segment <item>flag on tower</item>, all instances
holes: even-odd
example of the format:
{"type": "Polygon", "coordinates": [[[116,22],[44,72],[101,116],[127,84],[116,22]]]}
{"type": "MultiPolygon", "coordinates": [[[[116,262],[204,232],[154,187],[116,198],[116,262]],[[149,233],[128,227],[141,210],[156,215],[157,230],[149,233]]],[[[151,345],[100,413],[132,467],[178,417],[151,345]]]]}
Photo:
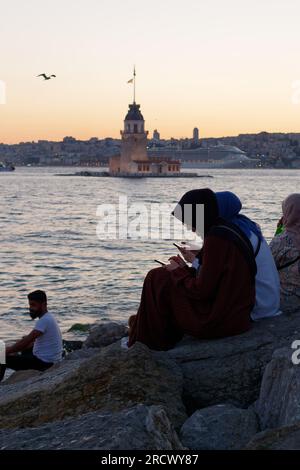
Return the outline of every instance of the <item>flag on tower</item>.
{"type": "Polygon", "coordinates": [[[127,81],[127,83],[134,83],[134,80],[136,75],[135,66],[134,67],[133,78],[127,81]]]}

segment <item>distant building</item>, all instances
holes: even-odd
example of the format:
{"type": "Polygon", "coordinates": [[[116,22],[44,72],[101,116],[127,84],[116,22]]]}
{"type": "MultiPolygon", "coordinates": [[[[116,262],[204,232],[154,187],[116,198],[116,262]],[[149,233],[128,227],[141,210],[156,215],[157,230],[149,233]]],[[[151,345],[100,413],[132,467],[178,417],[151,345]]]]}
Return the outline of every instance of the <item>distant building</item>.
{"type": "Polygon", "coordinates": [[[153,140],[159,141],[160,139],[160,134],[157,130],[156,128],[153,132],[153,140]]]}
{"type": "Polygon", "coordinates": [[[193,130],[193,140],[194,142],[198,142],[199,140],[199,129],[195,127],[193,130]]]}
{"type": "Polygon", "coordinates": [[[140,105],[134,102],[130,106],[124,121],[124,130],[120,131],[122,139],[121,144],[121,154],[110,157],[109,164],[109,170],[111,175],[116,176],[145,175],[154,176],[158,174],[176,174],[180,173],[180,161],[162,157],[155,157],[149,158],[147,152],[147,141],[148,131],[145,131],[145,122],[142,114],[140,110],[140,105]]]}
{"type": "Polygon", "coordinates": [[[70,136],[67,136],[63,138],[63,142],[66,143],[76,143],[77,141],[74,137],[70,136]]]}

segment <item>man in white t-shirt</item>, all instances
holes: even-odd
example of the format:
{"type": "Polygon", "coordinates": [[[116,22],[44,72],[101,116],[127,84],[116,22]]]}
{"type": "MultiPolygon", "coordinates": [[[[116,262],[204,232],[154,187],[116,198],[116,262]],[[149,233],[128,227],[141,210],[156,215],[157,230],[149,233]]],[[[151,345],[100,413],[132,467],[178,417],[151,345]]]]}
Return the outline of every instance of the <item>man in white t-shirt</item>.
{"type": "Polygon", "coordinates": [[[6,346],[6,364],[0,366],[0,381],[3,379],[6,368],[17,370],[22,370],[33,369],[43,371],[60,361],[62,357],[62,337],[59,327],[53,314],[48,311],[47,304],[47,297],[45,291],[37,290],[28,294],[29,308],[30,315],[32,319],[38,319],[33,330],[26,336],[11,346],[6,346]]]}

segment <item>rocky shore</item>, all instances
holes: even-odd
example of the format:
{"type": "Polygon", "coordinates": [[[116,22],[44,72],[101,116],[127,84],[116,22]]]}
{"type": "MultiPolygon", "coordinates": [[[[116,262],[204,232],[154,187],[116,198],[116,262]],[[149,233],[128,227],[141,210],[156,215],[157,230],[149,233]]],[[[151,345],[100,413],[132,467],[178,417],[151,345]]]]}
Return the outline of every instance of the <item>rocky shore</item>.
{"type": "Polygon", "coordinates": [[[63,361],[44,372],[30,371],[16,372],[0,385],[0,449],[119,449],[170,450],[189,449],[193,450],[212,449],[300,449],[300,365],[293,364],[292,356],[295,351],[291,346],[295,340],[300,340],[300,312],[291,316],[284,315],[254,324],[252,329],[243,335],[217,340],[199,340],[186,336],[172,350],[165,352],[152,351],[140,342],[129,349],[123,346],[128,329],[123,323],[108,322],[92,326],[85,341],[64,342],[67,352],[63,361]]]}

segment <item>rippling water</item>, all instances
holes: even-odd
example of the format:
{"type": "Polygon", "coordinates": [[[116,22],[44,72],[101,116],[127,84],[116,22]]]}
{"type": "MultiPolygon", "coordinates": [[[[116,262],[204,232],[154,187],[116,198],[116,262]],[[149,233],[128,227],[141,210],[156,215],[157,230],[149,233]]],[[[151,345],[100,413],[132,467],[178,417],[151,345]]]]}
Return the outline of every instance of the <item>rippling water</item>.
{"type": "Polygon", "coordinates": [[[244,213],[260,223],[267,238],[272,238],[280,212],[282,199],[291,192],[300,191],[300,170],[205,170],[205,174],[211,174],[215,178],[149,179],[90,178],[84,177],[56,176],[57,173],[72,173],[74,169],[50,168],[17,168],[15,173],[0,173],[0,184],[2,199],[2,210],[0,216],[1,249],[0,264],[0,284],[1,288],[0,305],[0,338],[5,340],[15,338],[28,332],[33,325],[27,313],[27,292],[40,287],[48,292],[49,308],[55,312],[64,333],[75,322],[90,323],[105,319],[125,319],[130,313],[136,313],[144,277],[148,270],[155,266],[154,258],[166,258],[177,252],[170,240],[99,240],[96,235],[96,227],[99,219],[96,215],[97,206],[102,203],[116,203],[119,195],[127,196],[129,202],[165,202],[174,204],[185,191],[201,187],[210,187],[214,190],[231,190],[237,193],[243,201],[244,213]]]}

